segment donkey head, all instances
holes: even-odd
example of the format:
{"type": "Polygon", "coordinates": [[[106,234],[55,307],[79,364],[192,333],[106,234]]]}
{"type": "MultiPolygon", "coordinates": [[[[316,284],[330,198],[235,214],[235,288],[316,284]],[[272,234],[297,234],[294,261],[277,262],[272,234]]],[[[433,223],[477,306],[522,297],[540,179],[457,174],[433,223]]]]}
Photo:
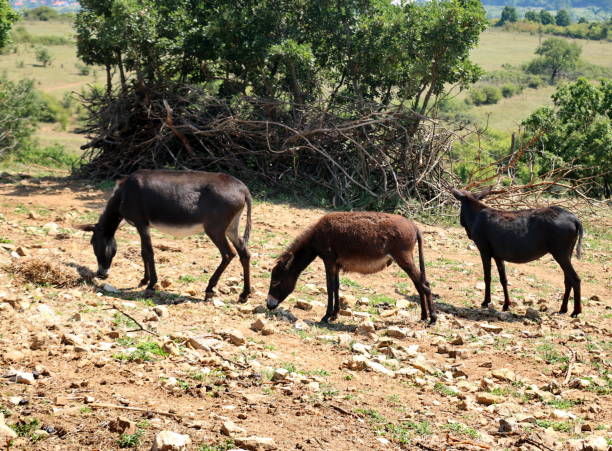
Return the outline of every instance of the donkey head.
{"type": "Polygon", "coordinates": [[[117,250],[116,240],[115,240],[114,236],[108,236],[98,224],[87,224],[77,226],[78,229],[88,232],[93,232],[90,243],[92,244],[98,265],[96,276],[101,279],[106,279],[108,276],[108,272],[117,250]]]}

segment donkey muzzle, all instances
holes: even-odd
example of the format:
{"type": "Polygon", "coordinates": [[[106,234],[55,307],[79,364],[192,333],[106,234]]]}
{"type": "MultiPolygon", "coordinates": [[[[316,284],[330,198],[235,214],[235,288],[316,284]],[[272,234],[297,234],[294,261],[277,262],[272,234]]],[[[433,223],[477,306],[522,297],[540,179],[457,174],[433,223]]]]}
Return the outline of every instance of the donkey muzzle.
{"type": "Polygon", "coordinates": [[[274,297],[270,295],[268,295],[266,303],[269,310],[273,310],[278,306],[280,302],[274,297]]]}

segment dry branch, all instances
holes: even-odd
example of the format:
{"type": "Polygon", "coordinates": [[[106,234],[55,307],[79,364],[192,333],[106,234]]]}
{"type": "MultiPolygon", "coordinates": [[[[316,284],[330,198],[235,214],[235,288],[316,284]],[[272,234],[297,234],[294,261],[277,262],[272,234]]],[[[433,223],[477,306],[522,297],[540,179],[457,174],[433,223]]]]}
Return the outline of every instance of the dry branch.
{"type": "Polygon", "coordinates": [[[118,308],[116,305],[113,305],[108,308],[104,310],[116,310],[134,322],[134,323],[140,328],[127,331],[126,332],[126,333],[143,331],[153,335],[159,337],[159,334],[153,331],[146,328],[138,321],[132,316],[118,308]]]}

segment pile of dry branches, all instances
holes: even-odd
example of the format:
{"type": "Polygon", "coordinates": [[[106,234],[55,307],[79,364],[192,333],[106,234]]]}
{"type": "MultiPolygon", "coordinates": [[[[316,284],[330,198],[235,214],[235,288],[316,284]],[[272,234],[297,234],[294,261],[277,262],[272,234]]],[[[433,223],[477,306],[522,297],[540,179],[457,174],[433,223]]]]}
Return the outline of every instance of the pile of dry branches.
{"type": "Polygon", "coordinates": [[[169,86],[153,88],[135,86],[110,98],[100,93],[83,100],[89,111],[89,121],[83,131],[91,140],[84,155],[85,164],[79,169],[80,176],[99,178],[115,178],[129,173],[138,168],[155,168],[166,167],[228,172],[251,184],[319,195],[339,206],[410,210],[418,205],[419,210],[438,207],[450,199],[444,186],[455,181],[455,177],[448,169],[447,159],[456,134],[441,127],[435,122],[402,108],[382,111],[375,108],[358,116],[345,111],[330,113],[312,106],[298,106],[244,97],[230,102],[208,97],[202,89],[192,86],[169,86]]]}

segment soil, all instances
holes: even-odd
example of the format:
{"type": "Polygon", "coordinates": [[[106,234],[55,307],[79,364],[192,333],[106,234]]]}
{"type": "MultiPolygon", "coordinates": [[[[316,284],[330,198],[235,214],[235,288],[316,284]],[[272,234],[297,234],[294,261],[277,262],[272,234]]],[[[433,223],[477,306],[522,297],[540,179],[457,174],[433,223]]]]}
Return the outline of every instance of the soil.
{"type": "MultiPolygon", "coordinates": [[[[143,275],[139,236],[129,224],[117,232],[118,250],[108,280],[84,282],[72,289],[21,281],[10,272],[18,258],[41,258],[77,272],[97,268],[88,233],[75,229],[76,224],[95,222],[110,194],[84,182],[3,174],[0,181],[0,405],[7,424],[22,426],[10,449],[83,450],[129,447],[129,438],[109,429],[109,423],[121,416],[137,424],[134,449],[149,449],[157,431],[168,430],[190,435],[193,450],[231,450],[235,441],[219,432],[223,421],[232,420],[250,435],[272,438],[280,450],[493,449],[569,449],[597,436],[612,438],[611,326],[612,322],[609,209],[588,223],[583,259],[573,262],[582,279],[583,313],[578,320],[557,313],[563,289],[563,273],[549,255],[529,264],[507,265],[512,313],[500,313],[503,298],[497,277],[493,278],[493,308],[480,309],[483,296],[481,258],[461,228],[423,225],[427,271],[440,315],[433,328],[419,321],[418,297],[409,279],[396,264],[375,275],[343,274],[340,287],[352,313],[327,326],[318,322],[324,313],[326,298],[323,265],[316,260],[301,277],[295,293],[280,306],[299,320],[293,323],[271,313],[253,313],[237,302],[243,278],[239,261],[235,259],[220,280],[216,301],[203,301],[204,286],[221,258],[206,236],[176,238],[153,231],[160,290],[150,299],[137,285],[143,275]],[[418,344],[418,357],[433,367],[433,371],[405,377],[346,368],[356,342],[377,348],[389,326],[400,326],[407,336],[394,339],[389,348],[402,350],[418,344]],[[218,339],[218,351],[191,350],[189,337],[218,339]],[[359,311],[368,312],[377,332],[370,337],[354,333],[363,320],[359,311]],[[37,379],[31,385],[14,382],[14,371],[36,372],[37,379]],[[261,316],[275,333],[266,336],[250,329],[250,325],[261,316]],[[475,393],[488,391],[500,399],[492,406],[477,403],[475,393]],[[247,342],[237,347],[227,340],[226,329],[238,329],[247,342]],[[500,418],[518,421],[513,433],[498,433],[500,418]],[[276,368],[287,368],[290,377],[279,382],[270,377],[276,368]],[[509,381],[491,374],[501,368],[512,372],[509,381]],[[297,309],[296,299],[311,301],[312,310],[297,309]],[[69,334],[77,335],[83,343],[67,344],[69,334]],[[489,332],[482,325],[500,326],[501,331],[489,332]],[[160,318],[153,310],[157,306],[166,307],[160,318]],[[464,344],[450,344],[458,334],[464,344]],[[139,321],[135,326],[120,310],[139,321]],[[136,347],[142,358],[130,357],[136,347]],[[171,355],[158,355],[161,346],[171,355]],[[457,351],[452,359],[445,349],[457,351]],[[52,434],[34,432],[42,427],[52,434]]],[[[264,305],[272,265],[287,243],[325,211],[278,203],[255,202],[251,240],[253,293],[248,306],[264,305]]],[[[371,352],[370,359],[382,361],[388,369],[412,368],[410,358],[383,361],[381,352],[371,352]]]]}

